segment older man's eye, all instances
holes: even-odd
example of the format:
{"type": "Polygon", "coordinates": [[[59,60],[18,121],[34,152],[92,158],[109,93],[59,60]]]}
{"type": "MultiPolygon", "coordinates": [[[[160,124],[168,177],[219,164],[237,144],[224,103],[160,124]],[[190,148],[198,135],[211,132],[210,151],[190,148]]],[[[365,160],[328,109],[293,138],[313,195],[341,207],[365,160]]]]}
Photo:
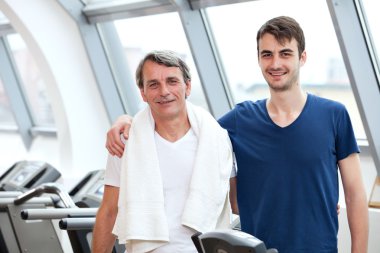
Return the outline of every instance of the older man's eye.
{"type": "Polygon", "coordinates": [[[174,85],[176,85],[179,81],[175,79],[171,79],[170,81],[169,79],[169,84],[174,85]]]}
{"type": "Polygon", "coordinates": [[[157,88],[158,86],[158,84],[156,83],[152,83],[148,84],[148,87],[151,88],[157,88]]]}

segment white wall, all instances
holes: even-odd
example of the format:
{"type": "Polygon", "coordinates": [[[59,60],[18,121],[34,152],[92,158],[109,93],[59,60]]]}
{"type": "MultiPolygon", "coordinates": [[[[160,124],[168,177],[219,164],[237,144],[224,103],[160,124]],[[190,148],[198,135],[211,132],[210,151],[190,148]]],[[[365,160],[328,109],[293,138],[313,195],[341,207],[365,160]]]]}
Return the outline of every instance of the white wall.
{"type": "MultiPolygon", "coordinates": [[[[50,138],[37,138],[29,152],[25,152],[22,147],[18,152],[22,153],[26,156],[32,156],[40,157],[41,150],[45,150],[46,159],[53,160],[57,168],[61,170],[66,177],[78,177],[91,170],[104,168],[106,159],[105,138],[106,131],[109,127],[109,122],[97,86],[77,25],[61,6],[54,0],[35,0],[31,1],[17,0],[0,0],[0,9],[18,33],[22,36],[32,53],[42,73],[44,80],[47,85],[47,93],[51,102],[58,132],[58,138],[55,144],[50,138]]],[[[1,141],[0,146],[8,145],[1,141]]],[[[19,142],[19,138],[15,137],[15,142],[19,142]]]]}
{"type": "MultiPolygon", "coordinates": [[[[341,206],[341,211],[339,215],[338,250],[343,253],[350,252],[351,241],[348,223],[346,210],[344,200],[344,194],[341,182],[340,182],[340,198],[339,202],[341,206]]],[[[370,228],[368,253],[376,253],[380,252],[380,242],[379,238],[380,232],[380,209],[369,208],[369,224],[370,228]]],[[[376,178],[377,172],[374,164],[372,159],[370,155],[366,153],[362,153],[360,156],[362,172],[363,180],[366,188],[367,198],[369,198],[374,183],[376,178]]]]}
{"type": "Polygon", "coordinates": [[[23,141],[18,133],[8,133],[0,132],[0,158],[0,175],[7,169],[12,166],[15,162],[23,160],[38,160],[45,161],[49,163],[58,169],[59,165],[59,147],[57,138],[51,137],[45,137],[41,136],[35,139],[30,149],[31,150],[26,150],[23,144],[23,141]]]}
{"type": "MultiPolygon", "coordinates": [[[[369,230],[369,234],[368,253],[378,253],[380,250],[380,242],[379,238],[380,232],[380,209],[369,208],[369,222],[370,226],[369,230]]],[[[346,209],[344,206],[341,210],[339,217],[339,224],[338,245],[339,252],[345,253],[351,252],[351,241],[350,237],[349,228],[346,216],[347,216],[346,209]]]]}

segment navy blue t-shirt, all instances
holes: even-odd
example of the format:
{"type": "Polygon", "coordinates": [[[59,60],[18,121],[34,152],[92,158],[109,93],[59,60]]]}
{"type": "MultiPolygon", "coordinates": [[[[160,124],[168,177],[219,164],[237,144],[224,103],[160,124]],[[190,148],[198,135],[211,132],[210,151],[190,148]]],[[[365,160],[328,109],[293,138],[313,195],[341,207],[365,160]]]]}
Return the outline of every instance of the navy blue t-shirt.
{"type": "Polygon", "coordinates": [[[338,174],[337,162],[353,153],[359,152],[349,116],[344,106],[340,103],[308,94],[307,100],[302,112],[296,120],[288,126],[282,127],[275,124],[269,116],[266,107],[266,99],[255,102],[247,101],[239,104],[219,120],[220,125],[228,131],[236,157],[237,165],[237,185],[238,203],[242,230],[255,236],[266,243],[267,248],[277,248],[280,253],[327,253],[337,252],[337,243],[338,221],[336,209],[339,197],[338,174]]]}

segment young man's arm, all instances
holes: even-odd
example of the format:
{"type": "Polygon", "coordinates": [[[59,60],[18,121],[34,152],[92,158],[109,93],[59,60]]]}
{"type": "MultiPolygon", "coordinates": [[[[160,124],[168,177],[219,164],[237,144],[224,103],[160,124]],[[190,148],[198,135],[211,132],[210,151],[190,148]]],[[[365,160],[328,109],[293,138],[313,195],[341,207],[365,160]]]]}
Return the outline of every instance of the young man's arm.
{"type": "Polygon", "coordinates": [[[132,121],[133,118],[131,116],[124,114],[126,115],[121,115],[113,124],[110,129],[107,133],[106,147],[109,152],[112,156],[117,155],[115,156],[121,157],[123,154],[125,145],[121,139],[120,135],[122,134],[126,140],[128,139],[129,131],[132,121]]]}
{"type": "Polygon", "coordinates": [[[115,243],[116,237],[112,234],[112,230],[115,222],[118,210],[118,204],[119,188],[113,186],[105,185],[103,197],[102,202],[100,206],[96,216],[96,220],[93,231],[92,248],[92,253],[110,253],[115,243]]]}
{"type": "Polygon", "coordinates": [[[347,214],[351,237],[351,253],[363,253],[367,252],[368,244],[369,225],[368,216],[368,207],[366,194],[361,174],[360,166],[359,155],[355,153],[350,155],[344,159],[340,160],[338,163],[342,179],[342,182],[344,190],[347,209],[347,214]]]}

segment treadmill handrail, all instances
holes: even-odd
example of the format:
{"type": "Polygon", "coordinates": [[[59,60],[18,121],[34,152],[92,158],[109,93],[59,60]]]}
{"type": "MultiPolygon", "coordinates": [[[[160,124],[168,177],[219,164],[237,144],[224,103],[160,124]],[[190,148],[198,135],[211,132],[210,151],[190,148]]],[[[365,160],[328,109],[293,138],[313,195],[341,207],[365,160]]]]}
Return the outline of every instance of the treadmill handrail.
{"type": "MultiPolygon", "coordinates": [[[[23,201],[27,204],[42,204],[50,206],[53,206],[55,202],[53,198],[49,197],[35,197],[37,198],[30,199],[26,201],[23,201]]],[[[0,198],[0,208],[3,208],[9,205],[10,204],[14,204],[14,202],[15,198],[0,198]]]]}
{"type": "Polygon", "coordinates": [[[5,198],[16,197],[23,193],[24,192],[18,191],[0,191],[0,198],[5,198]]]}
{"type": "Polygon", "coordinates": [[[93,218],[66,218],[62,219],[59,221],[59,225],[60,229],[65,230],[92,230],[94,226],[96,217],[91,217],[93,218]]]}
{"type": "Polygon", "coordinates": [[[49,219],[58,219],[74,217],[95,217],[98,210],[98,208],[68,208],[52,209],[39,208],[37,209],[25,209],[21,211],[21,218],[24,220],[28,220],[49,219]]]}
{"type": "Polygon", "coordinates": [[[77,207],[74,202],[66,191],[62,190],[60,186],[56,184],[52,183],[44,183],[39,186],[28,191],[22,194],[15,198],[14,203],[16,205],[20,205],[24,203],[26,201],[34,197],[39,196],[44,193],[48,193],[58,195],[64,206],[69,208],[73,208],[77,207]]]}

